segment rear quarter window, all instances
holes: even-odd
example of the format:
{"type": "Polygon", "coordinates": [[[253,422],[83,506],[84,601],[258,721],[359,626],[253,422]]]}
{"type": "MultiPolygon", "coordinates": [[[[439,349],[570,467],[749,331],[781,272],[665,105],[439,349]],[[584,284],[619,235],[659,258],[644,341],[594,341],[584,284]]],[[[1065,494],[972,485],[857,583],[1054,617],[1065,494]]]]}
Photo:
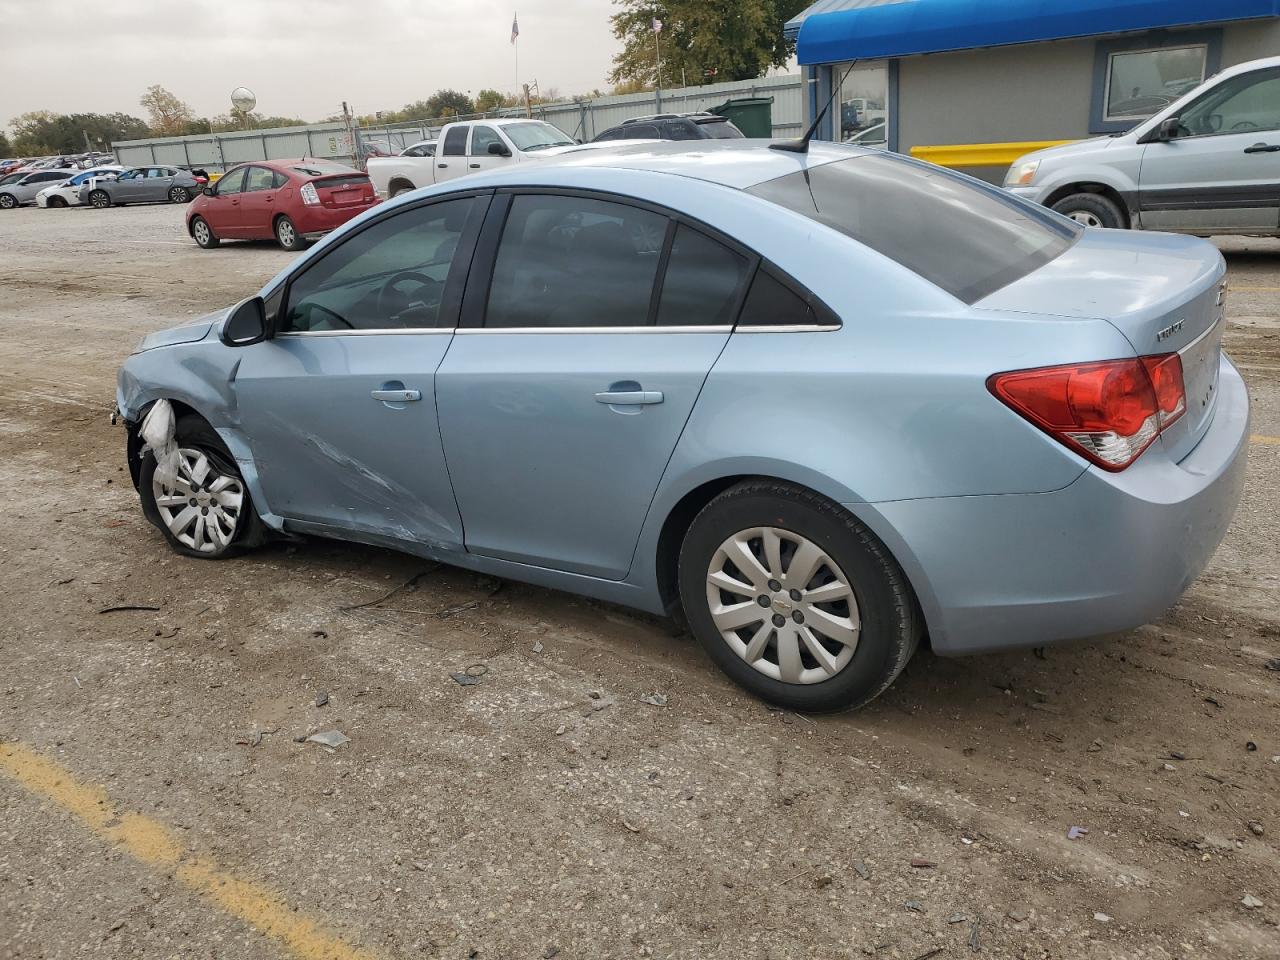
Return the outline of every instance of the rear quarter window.
{"type": "Polygon", "coordinates": [[[854,157],[813,167],[753,186],[748,192],[826,225],[897,262],[969,305],[1013,282],[1060,255],[1072,245],[1083,229],[987,186],[939,168],[883,154],[854,157]]]}

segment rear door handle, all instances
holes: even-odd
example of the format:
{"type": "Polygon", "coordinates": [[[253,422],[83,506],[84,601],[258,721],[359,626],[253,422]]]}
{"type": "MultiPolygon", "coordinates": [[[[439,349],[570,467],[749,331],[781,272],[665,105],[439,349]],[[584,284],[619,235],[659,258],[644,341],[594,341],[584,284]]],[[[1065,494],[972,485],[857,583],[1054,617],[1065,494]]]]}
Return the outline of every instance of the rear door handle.
{"type": "Polygon", "coordinates": [[[1274,145],[1263,143],[1258,143],[1244,149],[1244,154],[1267,153],[1280,152],[1280,145],[1274,145]]]}
{"type": "Polygon", "coordinates": [[[384,402],[401,402],[420,401],[422,397],[421,391],[417,389],[376,389],[371,392],[371,398],[384,402]]]}
{"type": "Polygon", "coordinates": [[[648,405],[661,403],[665,400],[662,391],[645,391],[613,391],[599,392],[594,395],[597,402],[609,405],[648,405]]]}

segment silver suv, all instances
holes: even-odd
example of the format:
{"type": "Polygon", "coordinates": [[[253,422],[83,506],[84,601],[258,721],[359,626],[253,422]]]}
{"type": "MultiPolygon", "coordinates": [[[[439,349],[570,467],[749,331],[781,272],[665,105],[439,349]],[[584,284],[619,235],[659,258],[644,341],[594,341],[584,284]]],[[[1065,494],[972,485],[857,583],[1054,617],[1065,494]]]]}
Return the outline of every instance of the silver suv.
{"type": "Polygon", "coordinates": [[[1069,144],[1027,154],[1012,165],[1004,183],[1007,189],[1090,226],[1162,230],[1205,236],[1219,234],[1274,235],[1280,232],[1280,56],[1244,63],[1218,73],[1127,133],[1069,144]]]}

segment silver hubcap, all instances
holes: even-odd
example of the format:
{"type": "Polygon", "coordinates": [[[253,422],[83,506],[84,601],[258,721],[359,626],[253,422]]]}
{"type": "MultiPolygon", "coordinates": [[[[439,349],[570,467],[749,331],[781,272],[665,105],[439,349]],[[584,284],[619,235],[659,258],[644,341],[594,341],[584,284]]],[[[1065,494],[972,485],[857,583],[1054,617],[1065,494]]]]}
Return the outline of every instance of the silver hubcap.
{"type": "Polygon", "coordinates": [[[1073,211],[1068,213],[1068,217],[1073,220],[1084,225],[1092,227],[1103,227],[1102,220],[1095,214],[1088,211],[1073,211]]]}
{"type": "Polygon", "coordinates": [[[107,199],[104,195],[97,194],[92,198],[92,202],[95,207],[106,207],[107,199]]]}
{"type": "Polygon", "coordinates": [[[280,241],[283,245],[290,246],[294,243],[295,237],[295,233],[293,227],[289,221],[282,220],[278,226],[278,236],[280,241]]]}
{"type": "Polygon", "coordinates": [[[815,543],[796,533],[779,528],[759,527],[741,531],[724,541],[712,557],[707,576],[707,599],[712,618],[724,641],[740,657],[763,675],[786,683],[809,684],[830,680],[846,667],[853,657],[860,634],[859,609],[848,579],[836,563],[815,543]]]}
{"type": "Polygon", "coordinates": [[[153,477],[153,495],[162,520],[174,538],[187,547],[203,553],[215,553],[230,544],[237,530],[244,498],[244,491],[240,480],[234,476],[223,474],[205,452],[195,449],[181,448],[181,471],[172,485],[161,483],[158,477],[153,477]]]}
{"type": "Polygon", "coordinates": [[[198,241],[202,244],[208,243],[210,236],[210,231],[208,227],[203,221],[199,221],[194,226],[195,235],[198,241]]]}
{"type": "Polygon", "coordinates": [[[170,194],[170,199],[174,202],[181,202],[185,198],[183,192],[179,189],[174,189],[170,194]]]}

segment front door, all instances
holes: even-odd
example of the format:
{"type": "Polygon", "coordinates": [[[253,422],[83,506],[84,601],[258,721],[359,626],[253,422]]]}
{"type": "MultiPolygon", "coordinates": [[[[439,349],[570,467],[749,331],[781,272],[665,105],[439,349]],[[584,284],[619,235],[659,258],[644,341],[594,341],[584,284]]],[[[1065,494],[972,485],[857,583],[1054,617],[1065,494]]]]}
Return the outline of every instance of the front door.
{"type": "Polygon", "coordinates": [[[495,128],[485,125],[474,125],[471,131],[468,162],[468,173],[475,173],[494,169],[511,163],[510,148],[501,137],[495,128]],[[490,153],[490,147],[495,145],[507,151],[507,156],[490,153]]]}
{"type": "Polygon", "coordinates": [[[127,171],[120,176],[111,192],[114,200],[121,203],[136,202],[141,198],[144,190],[147,171],[146,167],[127,171]]]}
{"type": "Polygon", "coordinates": [[[1203,232],[1271,233],[1280,228],[1280,67],[1232,76],[1205,93],[1179,113],[1180,135],[1171,140],[1146,144],[1142,160],[1139,201],[1141,224],[1146,229],[1203,232]]]}
{"type": "Polygon", "coordinates": [[[245,236],[242,206],[243,191],[247,168],[237,168],[224,175],[215,183],[213,196],[211,196],[203,214],[217,237],[222,238],[240,238],[245,236]]]}
{"type": "MultiPolygon", "coordinates": [[[[502,230],[492,261],[474,263],[464,311],[465,325],[460,329],[436,378],[444,447],[471,553],[616,580],[626,577],[648,507],[708,373],[728,339],[748,260],[717,241],[652,210],[584,195],[499,195],[486,231],[502,230]],[[510,202],[504,226],[499,208],[510,202]]],[[[480,249],[492,249],[488,232],[480,249]]]]}
{"type": "Polygon", "coordinates": [[[441,549],[461,546],[461,528],[441,448],[435,401],[435,374],[452,338],[471,248],[488,198],[478,195],[403,208],[349,235],[307,265],[290,282],[279,310],[275,338],[245,349],[235,382],[239,407],[269,509],[315,532],[354,532],[441,549]]]}
{"type": "Polygon", "coordinates": [[[463,176],[470,172],[468,165],[467,146],[470,127],[466,125],[454,125],[447,130],[435,158],[435,179],[437,183],[463,176]]]}

